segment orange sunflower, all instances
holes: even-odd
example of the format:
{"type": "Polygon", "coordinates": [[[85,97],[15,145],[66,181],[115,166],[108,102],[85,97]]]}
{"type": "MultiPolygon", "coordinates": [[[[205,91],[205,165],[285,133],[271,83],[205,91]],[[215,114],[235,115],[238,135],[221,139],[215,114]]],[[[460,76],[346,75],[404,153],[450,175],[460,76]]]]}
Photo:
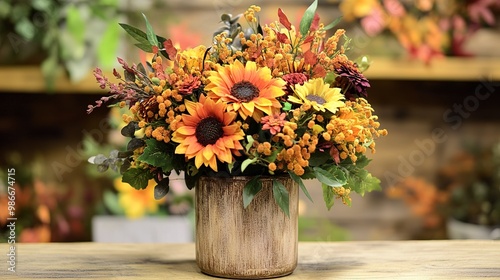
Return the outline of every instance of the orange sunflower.
{"type": "Polygon", "coordinates": [[[211,71],[208,78],[209,83],[205,88],[208,93],[208,97],[217,100],[221,99],[224,103],[228,104],[227,110],[238,112],[243,119],[245,119],[250,116],[259,122],[264,113],[271,116],[273,112],[282,107],[277,99],[285,94],[283,88],[287,83],[280,78],[274,79],[271,74],[271,70],[266,67],[258,68],[255,62],[250,61],[243,65],[239,60],[233,63],[225,66],[220,66],[217,71],[211,71]]]}
{"type": "Polygon", "coordinates": [[[231,163],[233,159],[232,154],[241,155],[238,151],[244,149],[238,140],[244,139],[244,133],[241,129],[239,124],[234,122],[237,114],[234,112],[226,112],[226,107],[224,103],[220,102],[216,102],[211,99],[201,95],[198,103],[187,100],[185,102],[186,108],[189,114],[182,114],[182,122],[173,134],[172,141],[179,143],[175,151],[176,154],[185,154],[187,159],[195,158],[195,165],[198,169],[202,164],[209,167],[218,172],[217,165],[217,159],[222,162],[231,163]]]}

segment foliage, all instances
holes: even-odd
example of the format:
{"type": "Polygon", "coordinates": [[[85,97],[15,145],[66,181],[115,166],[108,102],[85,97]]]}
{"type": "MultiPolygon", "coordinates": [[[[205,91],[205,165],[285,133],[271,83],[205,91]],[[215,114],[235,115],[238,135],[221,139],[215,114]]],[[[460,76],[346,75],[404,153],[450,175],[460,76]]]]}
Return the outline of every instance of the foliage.
{"type": "MultiPolygon", "coordinates": [[[[290,175],[310,198],[302,180],[316,178],[322,183],[328,208],[332,206],[334,198],[341,198],[344,203],[350,204],[350,190],[363,194],[379,188],[379,181],[364,169],[368,162],[366,155],[367,150],[375,151],[375,139],[388,133],[379,124],[371,106],[366,99],[370,85],[355,63],[345,55],[349,40],[341,28],[327,38],[327,30],[333,28],[338,20],[325,26],[316,12],[317,0],[306,9],[297,31],[282,10],[278,9],[278,21],[261,26],[257,14],[261,7],[251,6],[242,16],[222,15],[221,19],[225,26],[216,33],[211,47],[199,46],[191,49],[179,50],[174,47],[171,40],[156,35],[145,15],[146,32],[126,24],[120,24],[137,42],[137,47],[153,53],[153,60],[145,64],[129,64],[121,58],[117,59],[124,70],[123,75],[114,69],[113,73],[119,83],[111,83],[98,67],[94,73],[101,88],[110,88],[110,94],[90,105],[88,113],[112,99],[115,105],[128,108],[129,113],[125,118],[128,124],[120,132],[130,139],[127,150],[108,157],[93,157],[90,162],[121,170],[124,181],[139,189],[146,187],[151,178],[159,185],[158,198],[168,191],[168,175],[184,171],[188,189],[193,188],[200,176],[253,176],[243,194],[243,203],[246,208],[261,188],[257,176],[290,175]],[[245,30],[238,22],[239,18],[245,19],[249,27],[245,30]]],[[[274,199],[283,211],[288,214],[288,190],[276,180],[273,184],[274,199]]]]}
{"type": "Polygon", "coordinates": [[[10,62],[17,63],[30,57],[43,57],[41,68],[49,89],[53,88],[56,76],[63,70],[67,71],[72,81],[78,81],[87,75],[92,66],[96,63],[111,68],[114,63],[114,57],[118,47],[120,32],[115,21],[118,15],[118,0],[80,1],[23,0],[5,0],[0,3],[0,36],[5,39],[1,45],[2,51],[1,55],[4,61],[9,61],[13,56],[19,60],[10,62]]]}

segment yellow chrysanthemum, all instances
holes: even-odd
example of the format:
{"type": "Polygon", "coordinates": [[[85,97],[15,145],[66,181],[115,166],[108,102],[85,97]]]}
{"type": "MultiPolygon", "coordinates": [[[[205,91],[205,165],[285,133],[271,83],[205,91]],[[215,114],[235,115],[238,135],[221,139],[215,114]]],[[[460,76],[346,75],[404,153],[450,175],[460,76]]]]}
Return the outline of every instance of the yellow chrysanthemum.
{"type": "Polygon", "coordinates": [[[340,91],[340,88],[330,88],[329,85],[324,83],[323,79],[317,78],[308,81],[302,85],[295,85],[295,89],[294,91],[296,96],[289,96],[288,99],[291,102],[299,104],[306,104],[312,106],[315,110],[325,112],[325,109],[335,114],[339,108],[345,106],[345,103],[342,101],[344,98],[340,91]]]}
{"type": "Polygon", "coordinates": [[[121,178],[116,178],[114,181],[114,186],[118,193],[118,199],[121,206],[125,213],[126,217],[133,219],[139,218],[143,216],[148,213],[151,214],[158,212],[159,205],[165,202],[165,197],[157,201],[154,197],[154,188],[156,184],[155,180],[150,180],[146,189],[138,190],[130,186],[129,184],[122,182],[121,178]]]}
{"type": "Polygon", "coordinates": [[[284,95],[283,87],[287,83],[281,79],[274,79],[271,74],[271,70],[266,67],[258,68],[255,62],[250,61],[243,65],[240,61],[236,61],[232,64],[219,67],[217,71],[212,71],[207,79],[211,82],[205,88],[209,97],[215,100],[221,100],[228,105],[226,110],[238,112],[243,119],[245,119],[250,116],[259,122],[264,113],[267,115],[272,115],[273,111],[277,111],[281,106],[277,98],[284,95]]]}
{"type": "Polygon", "coordinates": [[[189,49],[182,51],[179,52],[178,57],[178,62],[179,67],[186,69],[191,74],[201,71],[203,58],[206,50],[206,46],[200,45],[195,48],[189,49]]]}
{"type": "Polygon", "coordinates": [[[183,114],[181,124],[173,134],[172,141],[179,143],[175,151],[178,154],[185,154],[187,159],[195,158],[195,165],[198,169],[201,165],[209,166],[215,171],[217,171],[217,159],[222,162],[230,163],[234,160],[232,154],[240,155],[238,151],[244,149],[238,140],[244,139],[244,133],[241,129],[239,124],[233,122],[237,114],[234,112],[226,112],[226,107],[224,103],[215,101],[202,95],[197,103],[186,100],[185,105],[189,114],[183,114]]]}

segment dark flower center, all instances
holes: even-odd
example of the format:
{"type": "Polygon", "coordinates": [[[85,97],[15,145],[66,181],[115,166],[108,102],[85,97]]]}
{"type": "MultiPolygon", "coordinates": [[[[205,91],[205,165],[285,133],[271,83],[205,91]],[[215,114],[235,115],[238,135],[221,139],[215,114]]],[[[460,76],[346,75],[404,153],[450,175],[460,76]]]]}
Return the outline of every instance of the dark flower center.
{"type": "Polygon", "coordinates": [[[256,86],[251,83],[247,81],[242,81],[233,85],[231,89],[231,95],[235,97],[239,100],[245,102],[247,102],[253,100],[254,98],[259,96],[259,90],[256,86]]]}
{"type": "Polygon", "coordinates": [[[324,104],[325,102],[326,104],[326,100],[323,98],[317,95],[314,95],[310,94],[306,96],[306,99],[310,101],[313,101],[320,105],[324,104]]]}
{"type": "Polygon", "coordinates": [[[214,117],[208,117],[201,120],[196,127],[195,135],[199,143],[205,146],[211,144],[215,144],[223,135],[223,127],[221,122],[214,117]]]}

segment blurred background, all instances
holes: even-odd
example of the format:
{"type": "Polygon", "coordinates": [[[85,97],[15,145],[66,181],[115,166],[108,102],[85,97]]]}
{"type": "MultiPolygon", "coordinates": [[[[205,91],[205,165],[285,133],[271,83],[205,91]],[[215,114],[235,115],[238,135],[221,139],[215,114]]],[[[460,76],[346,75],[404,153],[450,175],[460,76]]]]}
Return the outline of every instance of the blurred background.
{"type": "MultiPolygon", "coordinates": [[[[0,224],[2,241],[7,239],[8,169],[15,168],[17,242],[60,242],[83,241],[134,242],[187,242],[193,240],[193,191],[185,191],[182,180],[176,178],[167,199],[155,201],[150,191],[136,191],[122,183],[115,172],[100,173],[86,161],[92,154],[106,154],[125,145],[120,133],[122,111],[102,107],[87,116],[86,107],[106,93],[99,88],[92,75],[93,68],[98,67],[109,73],[116,67],[116,56],[139,62],[147,58],[117,24],[126,23],[144,29],[141,12],[147,16],[157,34],[172,40],[179,49],[210,44],[213,32],[220,27],[220,14],[240,14],[251,4],[261,5],[260,23],[268,23],[277,19],[277,10],[280,6],[296,26],[310,0],[251,1],[231,0],[152,0],[142,1],[120,0],[71,1],[43,0],[0,0],[0,94],[5,101],[0,113],[0,224]]],[[[372,65],[365,73],[371,84],[368,97],[383,127],[389,130],[389,135],[379,140],[369,170],[382,181],[383,190],[360,197],[354,195],[351,208],[338,201],[330,212],[324,206],[320,184],[311,180],[307,185],[315,203],[303,198],[300,203],[301,215],[299,222],[300,241],[382,240],[469,238],[500,238],[500,202],[500,11],[500,0],[320,0],[318,11],[322,22],[328,23],[341,16],[340,28],[345,28],[352,41],[348,55],[353,59],[367,54],[372,65]]]]}

